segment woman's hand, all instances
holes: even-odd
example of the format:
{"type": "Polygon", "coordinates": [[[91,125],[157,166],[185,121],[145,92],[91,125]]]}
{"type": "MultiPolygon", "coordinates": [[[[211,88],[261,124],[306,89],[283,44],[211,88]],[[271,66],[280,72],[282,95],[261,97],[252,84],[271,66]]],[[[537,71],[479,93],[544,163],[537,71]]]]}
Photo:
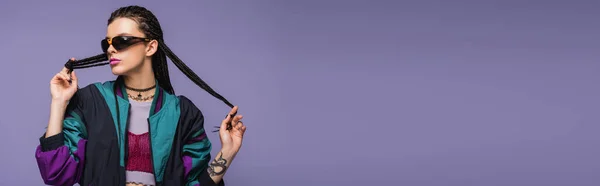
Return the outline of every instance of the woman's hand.
{"type": "MultiPolygon", "coordinates": [[[[50,90],[53,102],[57,101],[61,103],[65,103],[69,101],[74,95],[78,88],[78,80],[74,71],[71,74],[71,76],[69,76],[67,68],[63,67],[63,69],[52,78],[50,82],[50,90]]],[[[72,58],[70,59],[73,61],[76,59],[72,58]]]]}
{"type": "MultiPolygon", "coordinates": [[[[73,97],[78,88],[77,86],[78,80],[74,71],[69,76],[67,68],[63,67],[63,69],[52,78],[50,82],[50,90],[52,98],[50,114],[50,118],[48,124],[45,137],[53,136],[62,132],[63,120],[69,100],[73,97]]],[[[72,58],[70,59],[73,61],[76,59],[72,58]]]]}
{"type": "Polygon", "coordinates": [[[228,114],[221,124],[219,129],[219,133],[222,147],[220,152],[216,156],[209,164],[207,170],[212,180],[216,183],[221,182],[224,175],[233,160],[239,151],[241,147],[244,134],[246,130],[246,126],[241,122],[242,116],[240,115],[236,115],[238,111],[238,107],[236,105],[228,114]],[[231,127],[229,127],[229,123],[231,123],[231,127]]]}
{"type": "Polygon", "coordinates": [[[246,126],[242,123],[241,119],[244,117],[241,115],[236,115],[238,110],[238,106],[234,106],[236,107],[232,108],[227,116],[222,122],[219,131],[221,141],[222,149],[222,153],[228,155],[235,156],[240,149],[242,145],[243,136],[246,130],[246,126]],[[231,122],[231,127],[228,131],[228,123],[231,122]]]}

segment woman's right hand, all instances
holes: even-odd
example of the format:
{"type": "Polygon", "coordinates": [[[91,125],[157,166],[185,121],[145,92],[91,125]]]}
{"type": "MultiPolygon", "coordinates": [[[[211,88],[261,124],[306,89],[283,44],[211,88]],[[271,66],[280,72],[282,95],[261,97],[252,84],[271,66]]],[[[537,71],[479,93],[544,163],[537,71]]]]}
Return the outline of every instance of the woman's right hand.
{"type": "MultiPolygon", "coordinates": [[[[63,69],[52,78],[50,82],[50,88],[52,99],[52,101],[58,101],[62,103],[68,102],[74,95],[78,88],[78,80],[74,70],[72,71],[70,76],[69,76],[67,67],[63,67],[63,69]]],[[[73,61],[76,59],[72,58],[70,59],[73,61]]]]}

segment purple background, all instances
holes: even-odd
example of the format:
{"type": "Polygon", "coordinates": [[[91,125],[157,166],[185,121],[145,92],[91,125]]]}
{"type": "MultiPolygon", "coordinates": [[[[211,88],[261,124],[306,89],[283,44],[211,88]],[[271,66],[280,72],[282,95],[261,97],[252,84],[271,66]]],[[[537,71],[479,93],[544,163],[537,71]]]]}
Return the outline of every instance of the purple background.
{"type": "MultiPolygon", "coordinates": [[[[2,83],[0,115],[1,136],[0,185],[43,185],[33,156],[39,137],[44,132],[49,113],[49,81],[69,57],[83,58],[101,52],[99,42],[106,34],[106,21],[113,10],[122,5],[139,4],[149,7],[161,21],[167,43],[183,60],[214,88],[240,107],[248,128],[243,148],[226,176],[227,185],[311,185],[510,186],[559,186],[570,185],[585,186],[600,185],[600,101],[599,97],[600,1],[394,1],[390,0],[364,1],[333,0],[273,1],[191,1],[187,2],[107,1],[47,1],[31,2],[1,1],[0,6],[0,55],[3,59],[0,74],[2,83]]],[[[176,93],[189,96],[206,115],[206,127],[217,125],[229,108],[196,86],[170,63],[171,74],[176,93]]],[[[114,79],[108,67],[78,70],[81,85],[114,79]]],[[[210,133],[214,154],[220,147],[218,136],[210,133]]]]}

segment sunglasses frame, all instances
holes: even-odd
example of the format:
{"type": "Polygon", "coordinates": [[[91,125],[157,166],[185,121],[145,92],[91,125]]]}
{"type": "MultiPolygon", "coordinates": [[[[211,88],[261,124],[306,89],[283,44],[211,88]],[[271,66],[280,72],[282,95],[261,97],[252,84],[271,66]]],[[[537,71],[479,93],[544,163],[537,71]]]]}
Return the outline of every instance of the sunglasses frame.
{"type": "Polygon", "coordinates": [[[117,36],[110,38],[106,38],[102,40],[101,39],[101,44],[103,52],[106,54],[111,45],[115,50],[119,51],[123,50],[131,46],[140,42],[149,42],[153,39],[148,38],[144,38],[135,36],[117,36]],[[131,41],[130,44],[122,44],[125,46],[121,47],[115,47],[113,44],[113,40],[116,38],[123,38],[131,40],[135,40],[136,41],[131,41]],[[106,49],[104,49],[105,42],[107,45],[106,49]]]}

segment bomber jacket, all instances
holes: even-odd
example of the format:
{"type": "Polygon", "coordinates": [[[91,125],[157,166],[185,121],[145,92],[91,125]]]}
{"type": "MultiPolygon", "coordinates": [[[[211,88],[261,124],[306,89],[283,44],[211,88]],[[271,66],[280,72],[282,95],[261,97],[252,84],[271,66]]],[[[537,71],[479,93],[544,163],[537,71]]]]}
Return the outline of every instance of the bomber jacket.
{"type": "MultiPolygon", "coordinates": [[[[77,183],[83,186],[110,186],[125,185],[125,177],[128,145],[127,138],[128,114],[130,106],[121,76],[114,81],[97,82],[78,89],[69,102],[65,114],[62,132],[46,138],[45,134],[39,139],[40,143],[36,150],[35,157],[44,183],[50,185],[73,185],[77,183]]],[[[180,186],[216,185],[209,176],[206,170],[211,159],[211,143],[206,135],[204,127],[204,117],[201,111],[195,106],[193,102],[184,96],[176,96],[162,89],[157,83],[151,109],[148,119],[152,165],[155,179],[157,185],[180,186]]],[[[224,185],[223,179],[218,185],[224,185]]]]}

